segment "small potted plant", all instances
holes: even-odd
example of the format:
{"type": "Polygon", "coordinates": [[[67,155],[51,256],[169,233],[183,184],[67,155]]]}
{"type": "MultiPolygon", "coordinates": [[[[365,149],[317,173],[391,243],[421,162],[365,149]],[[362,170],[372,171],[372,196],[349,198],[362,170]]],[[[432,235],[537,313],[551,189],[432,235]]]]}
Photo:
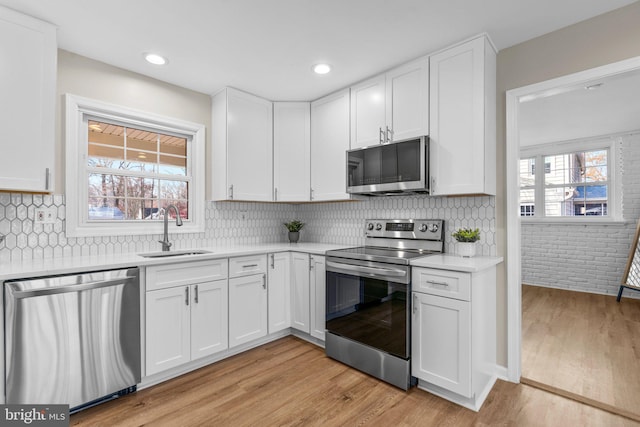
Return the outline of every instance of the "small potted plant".
{"type": "Polygon", "coordinates": [[[299,239],[299,231],[303,228],[304,224],[304,223],[298,220],[292,220],[292,221],[285,223],[284,224],[286,228],[287,228],[289,232],[288,235],[290,243],[297,243],[299,239]]]}
{"type": "Polygon", "coordinates": [[[480,238],[480,231],[478,228],[474,229],[468,228],[461,228],[452,234],[452,235],[458,243],[457,244],[457,252],[459,256],[466,257],[471,257],[475,256],[476,250],[476,243],[480,238]]]}

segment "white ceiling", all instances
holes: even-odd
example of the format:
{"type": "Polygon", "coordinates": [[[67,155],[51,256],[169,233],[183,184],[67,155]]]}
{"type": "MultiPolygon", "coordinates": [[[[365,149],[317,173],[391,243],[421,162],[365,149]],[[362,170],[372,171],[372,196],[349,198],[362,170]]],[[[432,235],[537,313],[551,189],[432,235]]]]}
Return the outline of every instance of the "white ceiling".
{"type": "Polygon", "coordinates": [[[224,86],[233,86],[273,100],[312,100],[406,61],[482,32],[488,32],[499,50],[634,2],[632,0],[291,0],[0,0],[0,4],[58,25],[59,48],[204,93],[212,94],[224,86]],[[144,63],[142,52],[154,52],[169,57],[170,64],[162,68],[144,63]],[[312,75],[311,66],[321,61],[333,64],[333,73],[323,76],[312,75]]]}
{"type": "Polygon", "coordinates": [[[563,88],[552,96],[544,96],[519,104],[518,117],[520,145],[525,146],[567,141],[588,137],[608,135],[616,133],[640,130],[640,71],[635,71],[597,80],[584,85],[563,88]],[[584,88],[595,84],[601,85],[591,90],[584,88]]]}

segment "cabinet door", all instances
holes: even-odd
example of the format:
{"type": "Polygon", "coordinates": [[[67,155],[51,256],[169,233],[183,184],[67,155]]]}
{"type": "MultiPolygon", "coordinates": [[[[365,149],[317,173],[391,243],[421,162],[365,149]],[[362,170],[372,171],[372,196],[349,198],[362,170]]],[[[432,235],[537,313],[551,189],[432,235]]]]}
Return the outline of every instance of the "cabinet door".
{"type": "Polygon", "coordinates": [[[233,347],[267,335],[267,293],[266,274],[259,274],[229,279],[229,347],[233,347]]]}
{"type": "MultiPolygon", "coordinates": [[[[485,99],[485,95],[491,97],[495,92],[495,73],[492,84],[489,74],[485,75],[485,38],[479,38],[433,55],[430,59],[430,127],[432,181],[432,194],[437,195],[472,194],[495,194],[495,179],[488,179],[484,174],[495,174],[495,132],[485,133],[491,125],[495,130],[495,114],[490,114],[492,107],[485,99]]],[[[489,61],[496,56],[490,56],[489,61]]]]}
{"type": "Polygon", "coordinates": [[[55,27],[49,24],[4,8],[0,7],[0,40],[4,41],[0,49],[0,95],[0,140],[4,146],[0,158],[0,190],[12,190],[42,192],[53,192],[54,145],[56,70],[57,49],[55,27]]]}
{"type": "Polygon", "coordinates": [[[471,335],[470,302],[413,292],[412,347],[412,375],[420,379],[466,397],[471,397],[471,335]]]}
{"type": "Polygon", "coordinates": [[[330,200],[342,200],[351,198],[346,192],[346,152],[349,148],[349,130],[350,126],[349,111],[349,90],[346,89],[313,102],[311,106],[312,121],[311,126],[311,200],[317,201],[330,200]]]}
{"type": "Polygon", "coordinates": [[[326,275],[325,256],[312,255],[311,258],[311,284],[310,288],[311,292],[310,304],[311,314],[310,319],[311,323],[310,328],[310,335],[323,341],[325,340],[326,320],[325,314],[326,310],[325,306],[326,282],[326,275]]]}
{"type": "Polygon", "coordinates": [[[394,69],[386,74],[386,124],[391,128],[389,137],[394,141],[400,141],[429,134],[429,62],[427,57],[394,69]]]}
{"type": "Polygon", "coordinates": [[[190,361],[190,323],[189,286],[184,286],[146,292],[146,376],[151,375],[173,367],[181,365],[190,361]]]}
{"type": "Polygon", "coordinates": [[[268,332],[273,333],[291,327],[291,267],[290,256],[289,252],[269,254],[268,287],[268,332]]]}
{"type": "Polygon", "coordinates": [[[308,254],[302,253],[292,253],[292,285],[291,312],[292,316],[291,325],[294,328],[306,333],[310,333],[310,259],[308,254]]]}
{"type": "Polygon", "coordinates": [[[383,74],[351,87],[351,148],[359,148],[379,144],[384,142],[385,122],[385,75],[383,74]]]}
{"type": "Polygon", "coordinates": [[[234,89],[227,88],[227,181],[229,186],[233,186],[232,195],[233,200],[271,201],[273,184],[272,177],[272,102],[234,89]]]}
{"type": "Polygon", "coordinates": [[[228,284],[226,279],[200,283],[191,286],[191,356],[192,360],[219,352],[228,348],[228,284]]]}
{"type": "Polygon", "coordinates": [[[310,195],[310,102],[275,102],[274,107],[274,139],[273,143],[274,183],[274,201],[309,201],[310,195]]]}

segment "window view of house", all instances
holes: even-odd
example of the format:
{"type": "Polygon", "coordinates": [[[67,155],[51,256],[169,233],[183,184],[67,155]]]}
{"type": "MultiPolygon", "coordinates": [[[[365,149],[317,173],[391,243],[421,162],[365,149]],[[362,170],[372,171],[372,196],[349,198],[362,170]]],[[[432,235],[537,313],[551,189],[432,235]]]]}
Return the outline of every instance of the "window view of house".
{"type": "Polygon", "coordinates": [[[88,183],[88,220],[138,220],[161,219],[164,214],[164,207],[173,204],[178,208],[183,219],[189,219],[188,187],[189,181],[187,162],[187,138],[175,136],[100,121],[88,120],[88,144],[87,169],[89,178],[88,183]]]}
{"type": "Polygon", "coordinates": [[[608,162],[609,153],[608,149],[596,149],[598,150],[573,152],[551,155],[541,155],[531,158],[524,158],[520,160],[520,216],[568,217],[583,216],[607,216],[608,212],[610,177],[609,179],[608,162]],[[544,162],[544,176],[536,177],[536,161],[544,162]],[[541,200],[536,200],[537,192],[541,200]]]}

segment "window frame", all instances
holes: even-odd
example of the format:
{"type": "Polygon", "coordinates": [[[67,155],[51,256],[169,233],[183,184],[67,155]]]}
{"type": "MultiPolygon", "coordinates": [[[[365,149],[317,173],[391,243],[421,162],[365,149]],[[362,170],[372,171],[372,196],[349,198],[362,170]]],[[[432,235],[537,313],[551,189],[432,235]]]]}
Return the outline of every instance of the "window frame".
{"type": "Polygon", "coordinates": [[[187,136],[187,173],[190,177],[188,202],[189,206],[189,219],[184,219],[183,226],[171,228],[171,233],[195,233],[204,231],[205,209],[205,125],[195,123],[69,94],[64,94],[65,112],[65,166],[66,236],[73,237],[135,235],[145,235],[162,234],[162,220],[146,220],[88,221],[88,176],[89,170],[87,166],[88,146],[88,131],[85,120],[95,119],[148,129],[160,132],[187,136]],[[86,185],[78,185],[85,181],[86,185]]]}
{"type": "MultiPolygon", "coordinates": [[[[547,144],[538,145],[521,148],[518,163],[522,159],[531,158],[535,159],[536,164],[543,164],[545,156],[560,155],[584,151],[607,150],[608,187],[607,216],[582,215],[578,216],[556,216],[550,217],[546,216],[545,201],[545,174],[535,174],[534,216],[520,216],[520,204],[518,200],[518,218],[524,223],[615,223],[624,222],[622,207],[621,151],[622,141],[620,136],[610,135],[610,136],[590,138],[547,144]]],[[[520,181],[520,174],[518,174],[518,188],[521,188],[520,181]]]]}

